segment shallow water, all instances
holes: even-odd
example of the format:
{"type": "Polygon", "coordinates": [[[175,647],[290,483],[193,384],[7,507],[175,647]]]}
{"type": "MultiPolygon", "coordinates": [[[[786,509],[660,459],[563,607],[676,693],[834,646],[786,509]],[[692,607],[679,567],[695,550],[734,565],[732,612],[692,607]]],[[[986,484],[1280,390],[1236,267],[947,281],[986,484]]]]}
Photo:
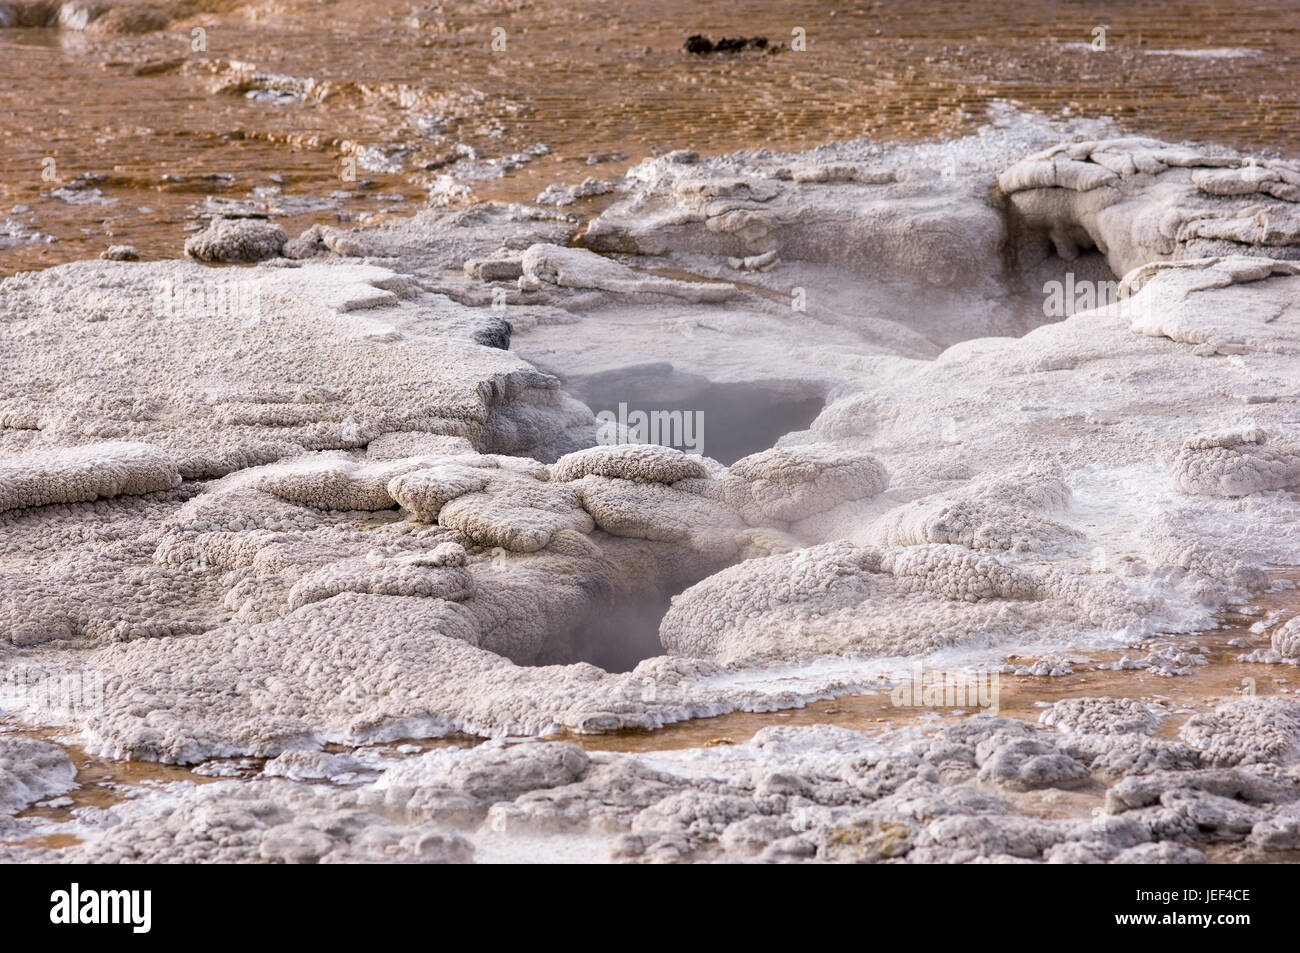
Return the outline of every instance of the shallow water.
{"type": "MultiPolygon", "coordinates": [[[[54,729],[32,731],[7,725],[16,735],[57,743],[65,750],[76,768],[76,788],[61,797],[50,799],[53,803],[35,804],[19,812],[16,817],[39,819],[56,825],[73,820],[78,809],[89,808],[107,809],[158,785],[179,781],[206,783],[219,779],[200,774],[186,767],[142,761],[114,761],[91,755],[81,746],[58,740],[60,733],[54,729]]],[[[56,832],[40,835],[26,840],[1,842],[31,847],[66,848],[80,843],[82,839],[74,835],[56,832]]]]}
{"type": "MultiPolygon", "coordinates": [[[[1262,632],[1251,632],[1252,626],[1272,613],[1300,611],[1300,590],[1289,588],[1264,593],[1250,604],[1222,613],[1220,628],[1194,635],[1162,637],[1130,651],[1060,653],[1072,659],[1073,674],[1054,676],[999,675],[998,714],[1033,721],[1052,703],[1067,698],[1109,696],[1141,699],[1161,706],[1169,714],[1161,719],[1157,734],[1173,739],[1184,722],[1195,713],[1212,710],[1229,698],[1249,692],[1259,696],[1300,692],[1300,679],[1292,666],[1239,662],[1238,655],[1269,647],[1272,625],[1262,632]],[[1191,667],[1189,675],[1166,676],[1142,669],[1104,670],[1097,666],[1116,662],[1125,656],[1140,657],[1149,650],[1170,645],[1192,652],[1205,646],[1208,665],[1191,667]],[[1240,640],[1248,642],[1248,647],[1228,644],[1240,640]]],[[[888,692],[846,696],[812,703],[800,709],[774,712],[740,712],[668,725],[656,731],[570,736],[565,739],[591,750],[643,752],[746,743],[762,728],[780,725],[831,724],[870,734],[910,725],[937,727],[980,712],[977,708],[953,709],[893,704],[888,692]]],[[[1300,583],[1300,569],[1275,572],[1273,578],[1300,583]]],[[[1038,659],[1012,655],[1005,660],[1015,666],[1032,665],[1038,659]]]]}
{"type": "Polygon", "coordinates": [[[276,211],[292,235],[313,222],[363,221],[423,205],[428,191],[459,183],[485,199],[530,200],[550,182],[613,177],[649,154],[690,147],[710,155],[744,148],[805,149],[836,139],[910,140],[971,132],[989,118],[989,105],[1002,102],[1055,115],[1112,116],[1128,130],[1292,153],[1300,146],[1300,105],[1294,95],[1300,11],[1261,2],[1012,3],[911,0],[835,5],[797,0],[709,3],[668,0],[611,5],[592,2],[474,2],[442,6],[385,0],[206,2],[155,5],[176,17],[162,30],[122,36],[95,22],[88,29],[0,28],[0,150],[8,174],[0,179],[0,275],[97,255],[110,244],[133,244],[145,258],[175,257],[200,216],[231,200],[252,203],[245,211],[276,211]],[[780,49],[693,57],[680,49],[685,38],[765,34],[780,49]],[[354,182],[343,179],[346,155],[357,157],[354,182]],[[807,36],[803,53],[790,49],[797,27],[807,36]],[[493,30],[504,30],[505,50],[492,51],[493,30]],[[1105,28],[1106,50],[1092,49],[1097,27],[1105,28]],[[193,50],[195,28],[204,29],[206,50],[193,50]],[[540,141],[550,152],[539,157],[524,152],[540,141]],[[54,159],[53,176],[41,178],[45,159],[54,159]]]}
{"type": "MultiPolygon", "coordinates": [[[[55,825],[75,821],[82,808],[107,809],[165,785],[177,782],[203,784],[232,779],[249,779],[260,775],[267,758],[214,759],[201,764],[184,766],[148,761],[111,759],[89,753],[85,748],[69,741],[58,728],[33,729],[0,720],[0,730],[17,736],[37,739],[58,744],[65,750],[76,768],[76,787],[64,795],[34,804],[18,812],[14,817],[35,820],[55,825]]],[[[473,747],[483,740],[468,735],[454,734],[434,739],[398,739],[391,742],[360,747],[332,744],[322,747],[326,752],[354,754],[366,750],[384,759],[395,759],[440,748],[473,747]]],[[[47,831],[24,840],[10,841],[0,840],[0,844],[61,849],[81,844],[81,838],[73,834],[47,831]]]]}
{"type": "MultiPolygon", "coordinates": [[[[1271,629],[1300,608],[1300,588],[1277,589],[1222,614],[1220,628],[1200,634],[1159,639],[1127,653],[1090,651],[1071,656],[1073,674],[1057,676],[1000,676],[997,714],[1035,722],[1050,704],[1068,698],[1101,696],[1138,698],[1164,711],[1155,734],[1172,740],[1191,715],[1212,710],[1232,697],[1250,693],[1260,696],[1300,693],[1300,680],[1291,666],[1239,662],[1238,655],[1269,647],[1271,629]],[[1097,666],[1168,644],[1187,649],[1205,647],[1208,665],[1192,667],[1190,675],[1164,676],[1145,670],[1107,670],[1097,666]],[[1251,629],[1264,618],[1275,622],[1258,632],[1251,629]]],[[[955,709],[894,705],[887,692],[845,696],[811,703],[801,708],[772,712],[740,712],[679,722],[654,731],[626,731],[603,734],[560,734],[548,739],[574,743],[588,750],[639,754],[747,743],[760,729],[776,726],[830,724],[869,734],[913,726],[930,731],[980,712],[977,708],[955,709]]],[[[266,759],[215,759],[201,765],[181,766],[139,761],[116,761],[88,754],[85,749],[61,739],[58,729],[31,730],[9,725],[16,734],[61,743],[77,767],[77,787],[59,800],[59,806],[32,805],[16,816],[58,824],[73,820],[78,808],[107,808],[169,782],[186,781],[201,784],[229,778],[256,778],[266,759]]],[[[1079,788],[1000,793],[1021,813],[1048,818],[1089,817],[1104,805],[1105,786],[1095,781],[1079,788]]],[[[385,759],[400,759],[438,748],[475,746],[484,739],[457,734],[435,739],[406,738],[369,746],[325,745],[326,752],[355,754],[366,749],[385,759]]],[[[81,842],[75,835],[47,831],[17,843],[27,847],[67,848],[81,842]]],[[[1211,863],[1242,860],[1241,845],[1223,845],[1210,852],[1211,863]]],[[[1273,572],[1273,578],[1300,584],[1300,568],[1273,572]]],[[[1300,852],[1279,852],[1269,862],[1300,861],[1300,852]]],[[[1036,658],[1007,656],[1010,664],[1032,664],[1036,658]]]]}

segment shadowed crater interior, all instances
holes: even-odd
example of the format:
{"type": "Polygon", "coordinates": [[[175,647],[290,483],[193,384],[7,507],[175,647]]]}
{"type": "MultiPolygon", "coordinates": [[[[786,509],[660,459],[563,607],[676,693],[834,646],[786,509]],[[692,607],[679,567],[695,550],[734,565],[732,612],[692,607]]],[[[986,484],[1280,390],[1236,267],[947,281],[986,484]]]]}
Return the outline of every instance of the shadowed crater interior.
{"type": "Polygon", "coordinates": [[[713,382],[706,377],[678,372],[667,362],[640,365],[583,376],[569,375],[565,389],[588,405],[599,418],[650,429],[642,433],[640,442],[660,443],[688,452],[702,453],[728,466],[746,455],[772,447],[783,434],[806,429],[824,406],[824,393],[807,381],[713,382]]]}

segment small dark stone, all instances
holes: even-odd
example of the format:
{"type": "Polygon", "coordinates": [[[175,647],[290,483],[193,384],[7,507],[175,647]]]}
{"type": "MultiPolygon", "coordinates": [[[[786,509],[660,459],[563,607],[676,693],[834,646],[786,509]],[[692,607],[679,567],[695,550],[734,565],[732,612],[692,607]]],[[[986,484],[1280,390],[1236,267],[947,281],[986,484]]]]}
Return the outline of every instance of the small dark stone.
{"type": "Polygon", "coordinates": [[[476,343],[485,346],[505,350],[509,350],[513,329],[509,321],[499,317],[493,317],[486,326],[475,331],[473,338],[476,343]]]}
{"type": "Polygon", "coordinates": [[[696,34],[688,38],[683,47],[686,52],[698,55],[704,55],[717,52],[738,52],[748,49],[766,50],[769,46],[768,38],[762,36],[750,37],[723,37],[715,43],[704,36],[696,34]]]}

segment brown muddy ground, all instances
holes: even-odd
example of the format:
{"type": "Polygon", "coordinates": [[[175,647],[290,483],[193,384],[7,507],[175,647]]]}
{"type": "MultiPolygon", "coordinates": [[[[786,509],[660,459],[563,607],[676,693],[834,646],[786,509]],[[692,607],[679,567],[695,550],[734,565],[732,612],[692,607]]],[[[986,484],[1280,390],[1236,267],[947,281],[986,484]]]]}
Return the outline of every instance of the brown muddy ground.
{"type": "MultiPolygon", "coordinates": [[[[1300,152],[1300,107],[1294,84],[1300,53],[1300,9],[1254,0],[1128,3],[899,0],[869,3],[660,0],[610,4],[584,0],[479,0],[444,4],[389,0],[284,0],[239,4],[231,0],[131,1],[83,29],[31,27],[0,28],[0,224],[0,275],[96,255],[111,243],[132,243],[147,259],[177,255],[209,198],[246,200],[259,188],[327,201],[324,209],[279,208],[291,235],[315,221],[355,221],[418,207],[444,172],[469,182],[478,198],[530,200],[550,181],[612,176],[648,155],[677,147],[716,153],[745,148],[801,149],[844,138],[918,139],[970,132],[987,119],[990,103],[1003,102],[1053,115],[1109,115],[1132,131],[1290,153],[1300,152]],[[682,52],[682,41],[696,32],[713,37],[764,34],[775,49],[700,57],[682,52]],[[484,160],[517,153],[541,141],[551,152],[497,179],[473,179],[494,171],[461,156],[471,148],[484,160]],[[376,149],[395,164],[361,161],[354,182],[341,179],[342,160],[359,148],[376,149]],[[294,78],[270,85],[297,95],[275,96],[256,72],[294,78]],[[791,50],[795,28],[804,30],[806,50],[791,50]],[[1105,51],[1092,49],[1097,28],[1105,29],[1105,51]]],[[[13,22],[54,22],[52,0],[3,0],[13,22]]],[[[265,211],[286,203],[265,193],[253,198],[265,211]]]]}

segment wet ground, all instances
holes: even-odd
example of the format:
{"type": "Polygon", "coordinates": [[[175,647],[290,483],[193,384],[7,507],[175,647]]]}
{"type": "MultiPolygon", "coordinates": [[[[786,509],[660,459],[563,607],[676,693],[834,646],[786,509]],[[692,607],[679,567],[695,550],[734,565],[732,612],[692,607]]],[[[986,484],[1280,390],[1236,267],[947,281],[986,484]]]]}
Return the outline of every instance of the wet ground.
{"type": "MultiPolygon", "coordinates": [[[[1055,676],[998,674],[997,714],[1036,722],[1044,709],[1059,700],[1076,697],[1131,697],[1154,703],[1166,711],[1157,734],[1174,739],[1180,726],[1196,712],[1210,711],[1232,696],[1300,693],[1300,677],[1292,666],[1241,662],[1237,656],[1269,647],[1271,630],[1300,609],[1300,589],[1288,588],[1265,593],[1250,604],[1222,614],[1220,628],[1192,636],[1160,637],[1122,652],[1079,651],[1055,654],[1049,664],[1056,665],[1065,660],[1073,674],[1055,676]],[[1138,659],[1169,645],[1204,657],[1207,664],[1189,666],[1187,675],[1164,675],[1155,670],[1102,668],[1127,658],[1138,659]],[[1273,625],[1256,625],[1263,620],[1273,620],[1273,625]]],[[[574,735],[566,739],[589,749],[639,752],[745,743],[763,728],[775,725],[832,724],[869,734],[920,722],[938,727],[982,711],[978,706],[960,709],[894,704],[888,692],[834,698],[791,711],[760,713],[742,712],[670,725],[653,732],[626,732],[608,735],[574,735]]],[[[1009,666],[1030,668],[1044,659],[1007,656],[1009,666]]],[[[1273,578],[1300,583],[1300,569],[1276,572],[1273,578]]]]}
{"type": "Polygon", "coordinates": [[[530,200],[551,182],[613,177],[647,155],[683,147],[711,154],[745,148],[806,149],[837,138],[919,139],[970,132],[989,119],[991,105],[1006,103],[1055,115],[1111,115],[1128,130],[1294,154],[1300,150],[1300,106],[1293,84],[1300,58],[1300,10],[1259,2],[1014,3],[913,0],[850,4],[780,0],[712,3],[663,0],[612,5],[585,0],[478,0],[457,5],[385,0],[277,0],[249,4],[195,0],[130,4],[153,14],[93,21],[83,30],[34,27],[0,29],[0,275],[97,255],[111,244],[133,244],[145,258],[174,257],[202,216],[223,212],[275,215],[293,235],[312,222],[366,221],[438,200],[530,200]],[[693,56],[681,45],[692,34],[766,36],[769,49],[693,56]]]}
{"type": "MultiPolygon", "coordinates": [[[[69,742],[58,729],[30,730],[8,720],[0,720],[0,731],[59,744],[66,751],[76,768],[76,788],[65,795],[37,803],[19,812],[15,817],[38,819],[55,825],[73,820],[78,810],[86,808],[106,809],[173,782],[209,783],[221,780],[256,777],[263,769],[266,758],[215,759],[199,765],[183,766],[146,761],[114,760],[91,754],[85,748],[69,742]]],[[[365,750],[386,760],[406,757],[435,748],[474,747],[483,739],[465,735],[451,735],[440,739],[404,739],[368,746],[365,750]]],[[[66,848],[81,842],[76,835],[52,833],[17,842],[28,847],[66,848]]],[[[358,753],[362,748],[339,745],[326,745],[323,749],[331,753],[358,753]]]]}
{"type": "MultiPolygon", "coordinates": [[[[1107,696],[1142,699],[1163,711],[1156,734],[1174,740],[1180,727],[1195,713],[1211,711],[1233,696],[1300,694],[1300,677],[1291,666],[1238,661],[1240,655],[1269,647],[1271,631],[1300,609],[1300,568],[1273,572],[1273,578],[1298,587],[1275,589],[1221,615],[1221,628],[1191,636],[1159,637],[1123,652],[1054,653],[1048,664],[1066,662],[1070,675],[998,675],[995,713],[1036,722],[1045,708],[1064,698],[1107,696]],[[1206,664],[1190,666],[1186,675],[1165,675],[1155,670],[1107,668],[1127,656],[1133,660],[1170,645],[1205,656],[1206,664]]],[[[797,709],[773,712],[740,712],[679,722],[654,731],[626,731],[594,735],[566,734],[553,737],[595,751],[646,753],[747,743],[759,730],[772,726],[830,724],[870,734],[911,726],[935,729],[989,709],[896,705],[888,691],[817,701],[797,709]]],[[[77,767],[77,789],[64,796],[28,808],[17,815],[59,823],[73,819],[75,810],[87,807],[106,808],[169,782],[188,781],[201,784],[227,778],[255,778],[262,770],[265,758],[218,759],[189,767],[136,761],[116,761],[92,755],[63,738],[57,729],[29,730],[10,722],[0,724],[0,730],[62,744],[77,767]]],[[[1104,805],[1105,785],[1095,782],[1074,790],[1051,789],[1019,793],[1002,792],[1022,813],[1051,818],[1090,816],[1104,805]]],[[[453,735],[438,739],[401,739],[362,748],[333,744],[324,749],[332,753],[373,753],[384,759],[409,757],[434,748],[474,746],[484,740],[468,735],[453,735]]],[[[23,846],[61,848],[78,844],[76,836],[54,833],[23,841],[23,846]]],[[[1224,846],[1210,860],[1228,862],[1238,859],[1240,847],[1224,846]]],[[[1044,659],[1009,655],[1005,661],[1013,667],[1032,666],[1044,659]]],[[[1278,863],[1300,859],[1289,855],[1270,858],[1278,863]]]]}

